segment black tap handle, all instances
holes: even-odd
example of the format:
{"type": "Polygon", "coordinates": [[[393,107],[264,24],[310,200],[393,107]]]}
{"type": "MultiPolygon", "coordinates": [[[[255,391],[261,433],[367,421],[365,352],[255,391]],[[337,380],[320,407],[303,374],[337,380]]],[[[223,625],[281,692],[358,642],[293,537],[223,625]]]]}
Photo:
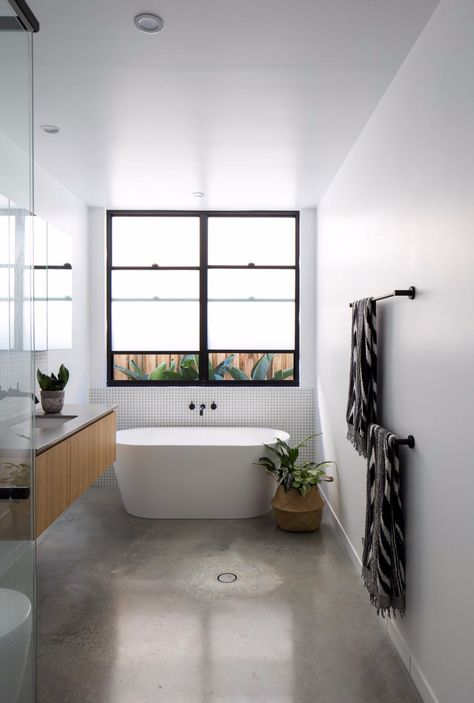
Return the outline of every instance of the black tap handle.
{"type": "Polygon", "coordinates": [[[194,410],[196,406],[195,406],[194,402],[191,402],[189,406],[190,411],[191,410],[194,410]]]}
{"type": "Polygon", "coordinates": [[[217,409],[217,405],[214,400],[213,402],[210,407],[211,407],[212,411],[213,410],[217,409]]]}

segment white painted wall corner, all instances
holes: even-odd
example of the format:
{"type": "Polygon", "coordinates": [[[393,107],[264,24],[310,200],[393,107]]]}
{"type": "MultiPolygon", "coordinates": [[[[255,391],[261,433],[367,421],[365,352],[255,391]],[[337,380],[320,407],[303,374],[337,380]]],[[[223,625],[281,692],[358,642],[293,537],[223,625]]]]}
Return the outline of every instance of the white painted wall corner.
{"type": "MultiPolygon", "coordinates": [[[[421,669],[412,655],[405,640],[399,631],[396,624],[393,620],[386,618],[385,619],[379,618],[380,625],[385,628],[392,643],[400,658],[407,670],[424,703],[441,703],[435,695],[433,691],[421,669]]],[[[337,516],[326,494],[322,490],[326,504],[346,543],[347,552],[356,570],[359,572],[362,564],[359,554],[350,540],[343,526],[337,516]]]]}

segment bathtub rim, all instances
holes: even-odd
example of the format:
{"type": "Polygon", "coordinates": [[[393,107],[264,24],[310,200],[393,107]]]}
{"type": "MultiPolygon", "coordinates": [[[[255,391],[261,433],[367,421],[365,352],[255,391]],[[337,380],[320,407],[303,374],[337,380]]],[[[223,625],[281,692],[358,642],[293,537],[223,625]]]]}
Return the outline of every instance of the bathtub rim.
{"type": "Polygon", "coordinates": [[[236,448],[272,446],[276,444],[276,439],[280,439],[286,442],[290,439],[290,434],[284,430],[259,427],[197,427],[177,426],[161,427],[142,427],[122,429],[116,432],[116,447],[171,448],[216,448],[232,447],[236,448]],[[236,442],[230,435],[225,441],[217,442],[212,440],[197,442],[198,441],[179,442],[178,439],[160,442],[154,441],[140,441],[139,432],[149,434],[153,431],[162,431],[164,436],[169,431],[179,431],[184,436],[188,432],[190,441],[195,434],[207,432],[211,435],[219,431],[223,433],[233,431],[245,434],[245,431],[257,432],[262,431],[266,433],[271,432],[275,434],[269,439],[263,438],[259,440],[253,437],[246,442],[236,442]],[[136,441],[123,441],[127,434],[131,437],[133,432],[137,433],[136,441]]]}

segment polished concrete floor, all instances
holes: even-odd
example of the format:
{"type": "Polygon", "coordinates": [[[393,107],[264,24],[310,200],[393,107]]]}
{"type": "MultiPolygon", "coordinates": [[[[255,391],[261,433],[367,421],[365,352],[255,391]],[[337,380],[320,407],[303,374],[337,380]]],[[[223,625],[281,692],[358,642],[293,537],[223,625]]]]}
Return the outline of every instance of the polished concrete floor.
{"type": "Polygon", "coordinates": [[[123,511],[117,491],[106,489],[91,489],[42,536],[38,548],[39,672],[39,703],[419,703],[419,698],[405,670],[374,613],[337,532],[328,515],[319,533],[300,535],[279,532],[270,515],[251,520],[207,521],[153,521],[134,518],[123,511]],[[219,583],[216,578],[220,572],[235,572],[239,579],[233,583],[219,583]]]}

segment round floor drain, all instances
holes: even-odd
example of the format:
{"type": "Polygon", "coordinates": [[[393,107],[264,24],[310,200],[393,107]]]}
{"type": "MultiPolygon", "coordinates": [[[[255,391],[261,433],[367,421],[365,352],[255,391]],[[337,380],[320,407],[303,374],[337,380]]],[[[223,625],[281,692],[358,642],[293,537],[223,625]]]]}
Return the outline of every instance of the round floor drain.
{"type": "Polygon", "coordinates": [[[231,583],[236,581],[237,579],[237,575],[233,573],[227,572],[223,572],[225,573],[222,573],[217,576],[217,580],[222,583],[231,583]]]}

